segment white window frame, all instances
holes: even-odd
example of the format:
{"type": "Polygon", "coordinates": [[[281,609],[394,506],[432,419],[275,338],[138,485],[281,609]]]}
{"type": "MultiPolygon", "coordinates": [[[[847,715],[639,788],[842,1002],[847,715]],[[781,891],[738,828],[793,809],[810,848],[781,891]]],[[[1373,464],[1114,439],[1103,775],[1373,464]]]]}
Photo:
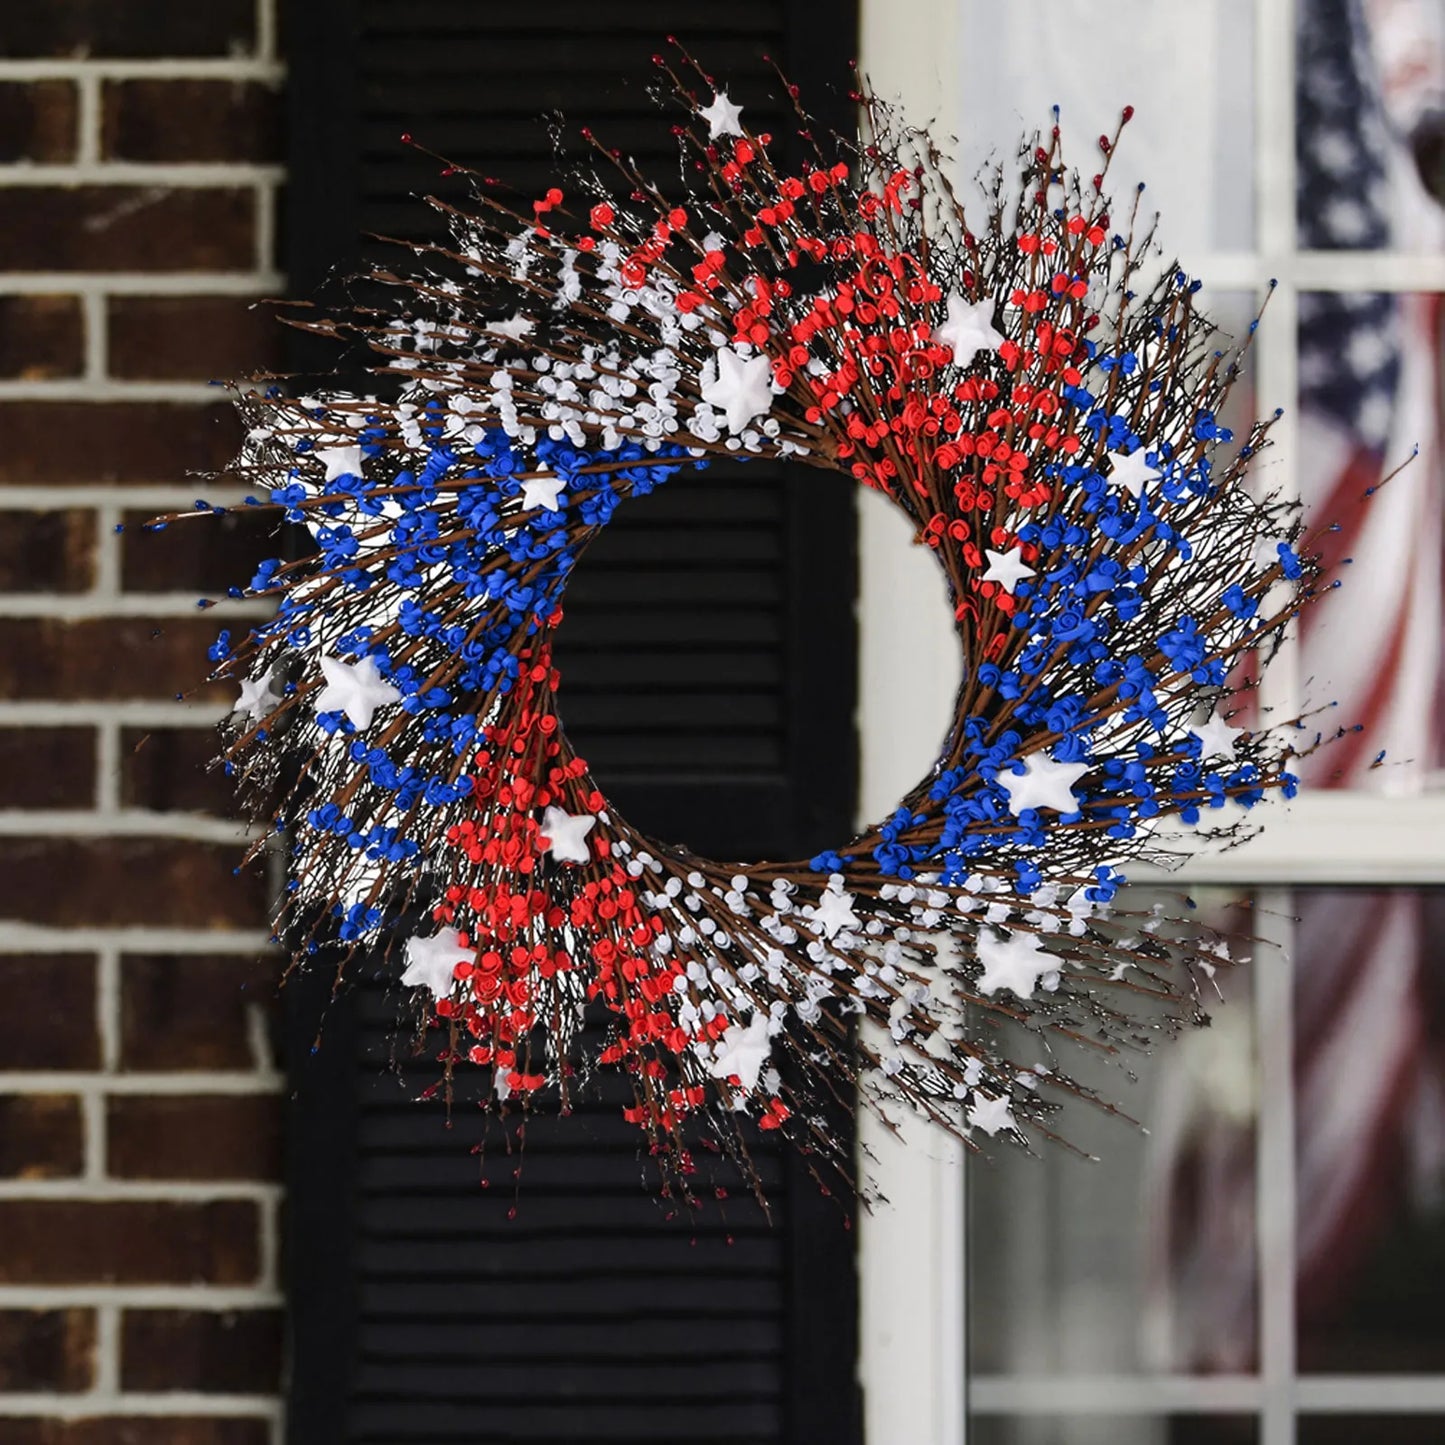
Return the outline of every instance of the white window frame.
{"type": "MultiPolygon", "coordinates": [[[[860,1221],[861,1379],[867,1445],[962,1445],[969,1407],[992,1414],[1251,1413],[1260,1420],[1260,1445],[1294,1445],[1298,1413],[1445,1411],[1445,1375],[1300,1376],[1296,1367],[1293,1034],[1288,925],[1282,923],[1275,957],[1256,966],[1254,989],[1260,1096],[1256,1149],[1260,1356],[1257,1374],[1236,1376],[974,1376],[966,1371],[966,1247],[962,1153],[919,1132],[900,1143],[865,1116],[862,1141],[878,1156],[873,1171],[891,1202],[860,1221]]],[[[1254,372],[1261,409],[1285,408],[1276,430],[1276,479],[1297,496],[1296,337],[1299,293],[1306,291],[1445,291],[1445,255],[1295,251],[1294,0],[1254,0],[1255,213],[1253,251],[1188,256],[1188,265],[1214,289],[1264,294],[1274,279],[1268,317],[1254,341],[1254,372]]],[[[1261,908],[1286,921],[1294,885],[1445,885],[1445,790],[1430,788],[1418,796],[1392,797],[1345,791],[1304,793],[1287,809],[1273,809],[1264,832],[1239,850],[1192,859],[1173,879],[1179,883],[1247,885],[1257,890],[1261,908]]],[[[927,565],[914,561],[883,506],[860,507],[860,721],[863,812],[872,817],[914,780],[898,776],[899,761],[926,757],[937,741],[929,731],[951,706],[956,670],[951,629],[942,617],[906,657],[896,644],[905,615],[912,636],[940,610],[927,565]]],[[[911,115],[955,132],[967,122],[959,80],[967,36],[961,0],[862,0],[861,66],[882,95],[902,97],[911,115]]],[[[1267,700],[1293,716],[1300,692],[1297,670],[1284,652],[1266,679],[1267,700]]],[[[1106,6],[1091,23],[1109,24],[1106,6]]]]}

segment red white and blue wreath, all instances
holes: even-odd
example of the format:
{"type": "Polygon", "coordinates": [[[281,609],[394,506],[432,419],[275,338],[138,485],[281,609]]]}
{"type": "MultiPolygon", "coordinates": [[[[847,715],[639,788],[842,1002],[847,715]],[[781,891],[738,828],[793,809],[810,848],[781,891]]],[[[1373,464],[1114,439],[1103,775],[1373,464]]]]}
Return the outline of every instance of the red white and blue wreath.
{"type": "Polygon", "coordinates": [[[214,676],[241,684],[223,759],[286,850],[289,876],[275,929],[302,969],[380,955],[440,1029],[445,1067],[490,1070],[489,1108],[566,1107],[600,1070],[626,1071],[636,1123],[672,1186],[687,1180],[699,1138],[745,1158],[749,1121],[823,1155],[837,1151],[824,1103],[859,1086],[872,1107],[915,1109],[968,1140],[1053,1138],[1059,1103],[1091,1093],[1070,1078],[1061,1041],[1138,1041],[1142,1015],[1190,1019],[1223,951],[1190,917],[1118,913],[1121,864],[1167,853],[1165,821],[1235,835],[1269,792],[1292,794],[1302,724],[1233,726],[1258,663],[1302,604],[1326,590],[1294,507],[1245,486],[1269,422],[1236,441],[1219,419],[1240,361],[1194,306],[1198,283],[1159,261],[1148,239],[1106,199],[1107,137],[1099,176],[1066,168],[1057,127],[1022,147],[1011,175],[986,178],[974,218],[950,188],[935,144],[871,96],[861,99],[862,139],[822,138],[799,110],[813,161],[788,172],[723,91],[688,60],[663,67],[680,108],[684,188],[671,196],[606,147],[535,203],[515,205],[476,182],[470,206],[444,204],[451,242],[407,247],[407,267],[371,273],[389,303],[302,324],[366,341],[400,398],[270,392],[240,398],[249,436],[237,472],[316,539],[312,556],[263,563],[244,595],[275,599],[274,618],[213,648],[214,676]],[[637,831],[611,807],[566,736],[552,651],[571,570],[616,510],[714,457],[792,459],[880,491],[904,512],[947,576],[965,678],[941,757],[876,826],[805,861],[717,862],[637,831]]]}

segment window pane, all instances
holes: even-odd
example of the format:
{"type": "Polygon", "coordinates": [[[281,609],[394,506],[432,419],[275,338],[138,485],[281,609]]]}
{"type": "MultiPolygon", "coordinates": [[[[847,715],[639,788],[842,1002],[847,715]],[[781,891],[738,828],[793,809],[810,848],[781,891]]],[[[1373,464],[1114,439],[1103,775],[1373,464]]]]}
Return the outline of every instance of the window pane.
{"type": "Polygon", "coordinates": [[[1438,1445],[1445,1437],[1445,1415],[1392,1415],[1354,1415],[1303,1416],[1297,1423],[1296,1445],[1438,1445]]]}
{"type": "Polygon", "coordinates": [[[1298,922],[1295,945],[1299,1357],[1301,1370],[1349,1373],[1436,1373],[1445,1369],[1445,1316],[1439,1305],[1439,1282],[1445,1275],[1445,890],[1342,890],[1306,890],[1297,895],[1298,922]]]}
{"type": "Polygon", "coordinates": [[[961,29],[963,42],[961,158],[968,174],[986,159],[1011,156],[1021,128],[1045,127],[1053,105],[1061,107],[1066,160],[1087,175],[1097,167],[1097,136],[1114,133],[1122,106],[1132,104],[1139,114],[1110,166],[1111,190],[1123,208],[1138,182],[1148,183],[1142,214],[1162,213],[1165,249],[1188,263],[1203,251],[1248,251],[1253,242],[1253,0],[1192,0],[1188,6],[1159,5],[1153,0],[1112,0],[1107,26],[1087,6],[1047,0],[963,0],[961,29]]]}
{"type": "Polygon", "coordinates": [[[1302,706],[1337,705],[1317,727],[1364,725],[1302,764],[1307,784],[1404,792],[1419,791],[1440,761],[1442,467],[1439,414],[1442,299],[1439,295],[1315,292],[1299,296],[1299,410],[1298,475],[1310,522],[1339,528],[1321,538],[1326,562],[1341,566],[1342,590],[1303,614],[1302,706]],[[1418,456],[1382,490],[1366,493],[1418,448],[1418,456]]]}
{"type": "Polygon", "coordinates": [[[1352,0],[1304,0],[1299,9],[1297,67],[1298,246],[1302,249],[1440,251],[1445,230],[1445,113],[1439,104],[1445,91],[1445,23],[1440,6],[1428,3],[1359,4],[1352,0]]]}
{"type": "MultiPolygon", "coordinates": [[[[1139,1120],[1148,1134],[1078,1104],[1066,1115],[1061,1132],[1099,1163],[1045,1144],[1038,1159],[1001,1149],[968,1165],[970,1367],[977,1374],[1109,1373],[1250,1370],[1255,1358],[1254,1060],[1249,992],[1252,968],[1222,969],[1216,979],[1228,1002],[1212,1005],[1213,1026],[1161,1044],[1155,1054],[1104,1061],[1075,1050],[1059,1066],[1139,1120]]],[[[1234,959],[1251,955],[1245,937],[1259,931],[1245,897],[1201,889],[1199,916],[1227,933],[1234,959]]],[[[1147,909],[1158,896],[1133,888],[1124,906],[1147,909]]]]}
{"type": "Polygon", "coordinates": [[[968,1439],[970,1445],[1256,1445],[1260,1435],[1255,1418],[1244,1416],[1146,1416],[985,1416],[970,1417],[968,1439]]]}

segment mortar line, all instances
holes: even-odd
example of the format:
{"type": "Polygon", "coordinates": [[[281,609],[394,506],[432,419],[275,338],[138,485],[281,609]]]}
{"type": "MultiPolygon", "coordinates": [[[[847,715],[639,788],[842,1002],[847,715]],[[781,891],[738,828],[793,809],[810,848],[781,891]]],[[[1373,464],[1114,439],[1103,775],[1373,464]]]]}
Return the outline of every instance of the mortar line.
{"type": "Polygon", "coordinates": [[[100,90],[101,80],[97,71],[81,68],[72,78],[76,88],[77,108],[77,141],[75,159],[77,166],[92,167],[99,162],[101,151],[101,134],[102,124],[100,90]]]}
{"type": "Polygon", "coordinates": [[[103,386],[107,379],[108,353],[108,330],[107,297],[97,289],[80,294],[85,331],[83,376],[87,383],[103,386]]]}
{"type": "Polygon", "coordinates": [[[98,718],[96,724],[96,779],[95,808],[98,815],[112,815],[119,810],[120,781],[119,727],[112,719],[98,718]]]}
{"type": "Polygon", "coordinates": [[[102,1399],[113,1397],[120,1392],[121,1306],[111,1301],[96,1305],[96,1327],[95,1376],[91,1394],[102,1399]]]}

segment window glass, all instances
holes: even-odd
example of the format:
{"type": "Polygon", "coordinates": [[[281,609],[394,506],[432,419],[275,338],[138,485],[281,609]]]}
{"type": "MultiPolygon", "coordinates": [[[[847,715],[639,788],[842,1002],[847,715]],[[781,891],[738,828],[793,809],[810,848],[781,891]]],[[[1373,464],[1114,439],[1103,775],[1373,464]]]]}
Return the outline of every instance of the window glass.
{"type": "Polygon", "coordinates": [[[1445,238],[1445,217],[1438,202],[1445,197],[1445,10],[1434,0],[1300,0],[1297,12],[1296,97],[1298,249],[1438,253],[1445,238]]]}
{"type": "Polygon", "coordinates": [[[1087,174],[1098,167],[1097,136],[1114,133],[1123,106],[1132,104],[1138,117],[1111,165],[1111,189],[1122,205],[1138,182],[1147,183],[1141,214],[1163,213],[1169,249],[1189,258],[1207,251],[1248,251],[1253,237],[1254,27],[1252,0],[1194,0],[1187,6],[1163,6],[1151,0],[1112,0],[1107,25],[1089,0],[962,0],[963,122],[961,157],[970,170],[990,157],[1010,157],[1021,130],[1048,125],[1050,106],[1061,107],[1066,159],[1087,174]]]}
{"type": "Polygon", "coordinates": [[[1372,1415],[1358,1414],[1303,1416],[1297,1426],[1296,1445],[1438,1445],[1445,1437],[1445,1415],[1405,1414],[1372,1415]]]}
{"type": "Polygon", "coordinates": [[[968,1445],[1256,1445],[1260,1437],[1256,1419],[1246,1416],[1175,1415],[1101,1416],[1052,1417],[1035,1415],[1001,1416],[976,1415],[970,1419],[968,1445]]]}
{"type": "Polygon", "coordinates": [[[1302,890],[1297,899],[1295,1001],[1298,1353],[1302,1372],[1438,1374],[1445,1365],[1445,1317],[1439,1307],[1439,1281],[1445,1277],[1445,890],[1302,890]]]}
{"type": "MultiPolygon", "coordinates": [[[[1044,1143],[1037,1158],[1002,1150],[969,1164],[970,1362],[975,1373],[1038,1375],[1248,1371],[1256,1355],[1255,1178],[1255,1061],[1250,993],[1252,968],[1221,969],[1215,978],[1221,997],[1210,1004],[1214,1024],[1161,1044],[1156,1052],[1100,1059],[1071,1049],[1058,1065],[1139,1121],[1140,1129],[1076,1103],[1066,1111],[1060,1132],[1087,1157],[1044,1143]]],[[[1198,915],[1224,933],[1232,957],[1264,966],[1267,946],[1249,941],[1261,931],[1248,897],[1203,889],[1196,896],[1198,915]]],[[[1146,911],[1165,897],[1131,888],[1126,906],[1146,911]]]]}
{"type": "Polygon", "coordinates": [[[1297,476],[1310,523],[1335,528],[1318,539],[1328,565],[1338,565],[1341,590],[1302,618],[1299,706],[1332,705],[1314,721],[1323,730],[1364,725],[1302,764],[1307,784],[1407,793],[1420,790],[1440,766],[1442,464],[1440,422],[1442,296],[1411,293],[1303,292],[1298,299],[1298,387],[1297,476]],[[1380,482],[1414,453],[1414,458],[1380,491],[1380,482]]]}

